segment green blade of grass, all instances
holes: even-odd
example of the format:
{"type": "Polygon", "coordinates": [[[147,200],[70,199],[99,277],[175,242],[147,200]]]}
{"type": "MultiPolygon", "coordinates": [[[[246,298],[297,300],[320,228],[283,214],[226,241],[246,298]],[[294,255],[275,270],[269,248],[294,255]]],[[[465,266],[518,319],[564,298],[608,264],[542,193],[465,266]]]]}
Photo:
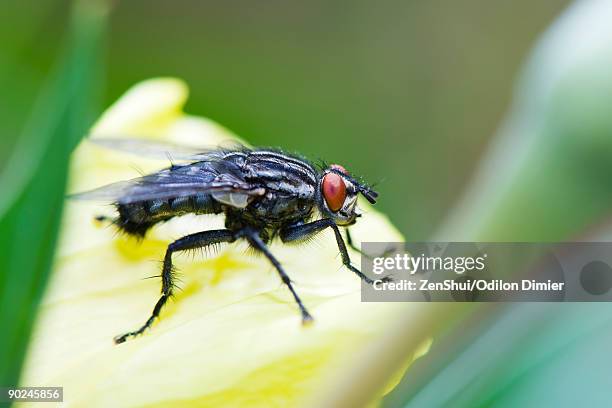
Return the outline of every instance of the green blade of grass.
{"type": "Polygon", "coordinates": [[[6,386],[16,385],[39,302],[47,281],[52,261],[63,204],[69,154],[95,117],[92,104],[100,85],[99,78],[100,71],[99,52],[104,31],[107,8],[104,2],[76,2],[71,23],[69,41],[56,69],[41,92],[39,98],[0,178],[0,183],[3,192],[0,198],[0,246],[2,265],[0,271],[0,322],[2,329],[0,340],[0,384],[6,386]]]}
{"type": "Polygon", "coordinates": [[[612,363],[612,357],[607,350],[612,335],[610,305],[598,304],[522,304],[500,305],[495,308],[484,308],[434,343],[427,357],[416,362],[406,380],[386,399],[386,406],[424,407],[451,406],[455,407],[575,406],[581,404],[592,406],[606,406],[609,377],[605,375],[612,363]]]}

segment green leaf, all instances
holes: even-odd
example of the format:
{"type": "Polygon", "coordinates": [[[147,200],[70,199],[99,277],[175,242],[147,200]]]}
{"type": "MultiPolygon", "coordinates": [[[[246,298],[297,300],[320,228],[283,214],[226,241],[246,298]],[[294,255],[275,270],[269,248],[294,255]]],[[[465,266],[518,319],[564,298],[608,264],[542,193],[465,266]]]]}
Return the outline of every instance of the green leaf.
{"type": "Polygon", "coordinates": [[[583,403],[589,406],[606,406],[609,378],[606,374],[612,361],[608,348],[612,335],[612,311],[609,304],[513,304],[505,306],[483,308],[435,342],[427,356],[414,364],[407,377],[386,401],[387,406],[421,407],[438,406],[469,407],[488,406],[512,407],[519,406],[576,406],[583,403]]]}
{"type": "Polygon", "coordinates": [[[26,125],[0,176],[1,195],[0,200],[0,258],[3,264],[0,270],[0,321],[2,328],[0,343],[0,384],[8,386],[17,384],[20,369],[39,301],[44,290],[52,261],[63,203],[69,154],[80,138],[84,135],[94,116],[93,103],[100,85],[99,77],[100,71],[99,54],[107,10],[106,3],[89,1],[77,3],[74,9],[69,38],[66,50],[42,91],[26,125]]]}

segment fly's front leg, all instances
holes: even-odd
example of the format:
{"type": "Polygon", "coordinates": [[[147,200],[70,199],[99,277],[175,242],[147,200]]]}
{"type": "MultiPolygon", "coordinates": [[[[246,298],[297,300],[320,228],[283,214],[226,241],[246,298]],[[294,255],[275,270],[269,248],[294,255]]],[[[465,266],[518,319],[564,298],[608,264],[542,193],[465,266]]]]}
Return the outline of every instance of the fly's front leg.
{"type": "Polygon", "coordinates": [[[352,239],[352,237],[348,228],[347,227],[345,231],[346,233],[346,237],[348,246],[361,254],[363,254],[361,250],[361,249],[356,246],[355,245],[352,239]]]}
{"type": "MultiPolygon", "coordinates": [[[[327,228],[331,228],[334,232],[339,251],[341,255],[343,264],[350,270],[360,277],[364,281],[369,284],[373,284],[375,281],[368,277],[359,270],[359,269],[352,265],[348,251],[339,229],[339,228],[332,219],[322,219],[310,223],[288,227],[280,232],[280,237],[283,242],[288,242],[303,239],[316,234],[327,228]]],[[[390,277],[384,277],[382,281],[390,281],[390,277]]]]}
{"type": "Polygon", "coordinates": [[[346,234],[346,242],[349,247],[369,259],[373,259],[376,257],[387,257],[395,252],[395,248],[391,247],[387,247],[382,254],[378,255],[371,255],[364,252],[354,244],[350,231],[347,227],[345,230],[346,234]]]}
{"type": "Polygon", "coordinates": [[[347,227],[345,230],[346,234],[346,242],[349,247],[360,254],[369,258],[373,258],[372,257],[364,252],[358,247],[354,244],[350,231],[347,227]]]}
{"type": "Polygon", "coordinates": [[[302,316],[302,322],[306,324],[312,321],[312,317],[305,307],[302,301],[293,287],[291,280],[278,260],[272,255],[267,246],[260,237],[258,232],[253,230],[243,230],[241,233],[249,242],[253,247],[265,255],[278,272],[284,284],[288,287],[300,309],[302,316]]]}
{"type": "Polygon", "coordinates": [[[175,241],[168,246],[163,263],[163,267],[161,276],[162,280],[162,285],[161,296],[154,308],[151,315],[142,327],[134,331],[123,334],[114,338],[116,344],[123,343],[130,337],[136,336],[141,334],[152,325],[155,320],[159,315],[161,310],[169,298],[173,295],[174,285],[174,279],[172,257],[172,253],[188,250],[205,247],[209,245],[225,242],[232,242],[236,239],[234,233],[228,230],[212,230],[193,234],[186,236],[175,241]]]}

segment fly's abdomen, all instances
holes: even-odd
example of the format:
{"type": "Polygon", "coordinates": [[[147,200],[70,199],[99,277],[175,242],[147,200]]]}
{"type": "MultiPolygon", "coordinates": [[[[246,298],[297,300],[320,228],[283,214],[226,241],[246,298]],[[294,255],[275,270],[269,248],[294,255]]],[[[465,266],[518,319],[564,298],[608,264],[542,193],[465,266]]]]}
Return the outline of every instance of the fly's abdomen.
{"type": "Polygon", "coordinates": [[[166,221],[174,217],[191,213],[196,214],[219,214],[222,210],[220,204],[212,198],[211,194],[202,194],[195,196],[176,197],[171,199],[143,201],[130,203],[118,203],[117,208],[119,216],[116,222],[119,228],[129,234],[143,237],[150,228],[157,223],[166,221]]]}

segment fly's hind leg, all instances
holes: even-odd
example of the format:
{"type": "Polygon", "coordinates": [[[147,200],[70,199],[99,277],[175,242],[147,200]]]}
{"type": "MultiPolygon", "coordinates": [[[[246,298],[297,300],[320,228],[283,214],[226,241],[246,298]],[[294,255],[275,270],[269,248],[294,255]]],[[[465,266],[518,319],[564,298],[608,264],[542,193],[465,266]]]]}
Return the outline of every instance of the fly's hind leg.
{"type": "Polygon", "coordinates": [[[110,216],[104,215],[96,215],[93,219],[97,226],[98,225],[105,225],[103,224],[111,225],[115,223],[116,222],[116,218],[110,216]]]}
{"type": "Polygon", "coordinates": [[[105,215],[98,215],[94,217],[94,220],[98,222],[112,222],[113,220],[113,218],[105,215]]]}
{"type": "Polygon", "coordinates": [[[200,248],[219,243],[228,242],[232,242],[236,239],[234,233],[228,230],[212,230],[193,234],[186,236],[175,241],[168,246],[163,263],[163,267],[161,276],[162,280],[162,294],[155,306],[150,317],[139,329],[114,337],[115,344],[124,343],[128,338],[136,336],[141,334],[151,326],[168,300],[173,295],[174,285],[174,279],[172,259],[172,253],[200,248]]]}
{"type": "Polygon", "coordinates": [[[312,317],[305,307],[299,296],[293,287],[291,280],[278,260],[273,255],[268,248],[259,235],[257,231],[251,230],[243,230],[241,233],[255,249],[263,253],[266,257],[273,265],[278,272],[283,282],[288,288],[292,294],[302,314],[302,323],[307,324],[313,321],[312,317]]]}

